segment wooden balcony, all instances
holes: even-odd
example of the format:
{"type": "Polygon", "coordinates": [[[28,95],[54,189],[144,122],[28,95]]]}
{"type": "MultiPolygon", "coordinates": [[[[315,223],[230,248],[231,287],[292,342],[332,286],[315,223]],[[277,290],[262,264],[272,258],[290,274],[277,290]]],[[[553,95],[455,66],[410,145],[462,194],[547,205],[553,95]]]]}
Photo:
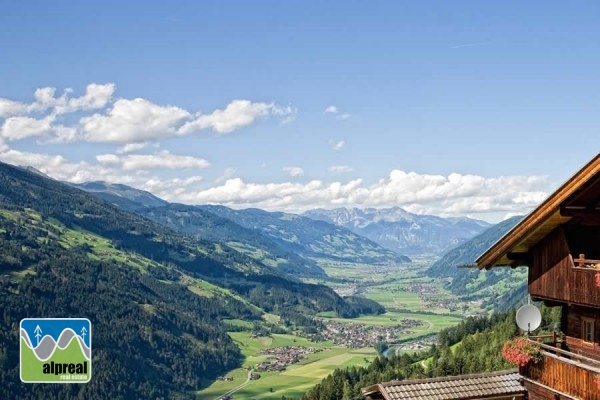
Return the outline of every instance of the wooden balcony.
{"type": "Polygon", "coordinates": [[[585,254],[580,254],[578,258],[573,257],[563,243],[563,249],[557,244],[555,248],[550,247],[539,250],[539,256],[530,268],[529,287],[529,292],[534,299],[555,301],[591,307],[600,308],[600,288],[595,283],[595,274],[600,272],[600,260],[586,258],[585,254]],[[558,254],[550,254],[555,250],[558,254]]]}
{"type": "Polygon", "coordinates": [[[594,380],[596,376],[600,376],[600,361],[595,360],[547,345],[539,344],[543,350],[543,357],[542,361],[536,364],[531,363],[519,369],[519,371],[526,383],[533,384],[562,397],[559,398],[594,400],[600,400],[600,391],[598,386],[594,380]]]}

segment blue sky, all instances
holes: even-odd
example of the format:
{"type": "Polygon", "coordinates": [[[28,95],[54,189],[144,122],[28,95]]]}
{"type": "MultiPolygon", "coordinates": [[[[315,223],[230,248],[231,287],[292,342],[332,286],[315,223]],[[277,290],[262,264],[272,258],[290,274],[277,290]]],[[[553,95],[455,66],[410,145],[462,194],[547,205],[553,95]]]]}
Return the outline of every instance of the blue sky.
{"type": "Polygon", "coordinates": [[[143,188],[169,200],[190,203],[218,203],[236,207],[254,206],[274,210],[301,211],[309,208],[346,206],[377,207],[399,206],[413,212],[446,215],[468,215],[493,221],[529,210],[600,151],[600,27],[600,5],[596,2],[356,2],[260,1],[80,2],[0,2],[0,161],[32,165],[58,179],[77,182],[102,179],[143,188]]]}

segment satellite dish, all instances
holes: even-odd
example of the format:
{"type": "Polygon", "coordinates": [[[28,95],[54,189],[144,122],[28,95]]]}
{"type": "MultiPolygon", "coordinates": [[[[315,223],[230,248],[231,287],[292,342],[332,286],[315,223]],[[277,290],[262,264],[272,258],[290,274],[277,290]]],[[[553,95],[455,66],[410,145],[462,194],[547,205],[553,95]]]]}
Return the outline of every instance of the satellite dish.
{"type": "Polygon", "coordinates": [[[531,304],[528,304],[523,306],[517,311],[516,316],[516,322],[518,326],[521,330],[529,332],[535,330],[540,326],[542,319],[541,314],[538,308],[531,304]]]}

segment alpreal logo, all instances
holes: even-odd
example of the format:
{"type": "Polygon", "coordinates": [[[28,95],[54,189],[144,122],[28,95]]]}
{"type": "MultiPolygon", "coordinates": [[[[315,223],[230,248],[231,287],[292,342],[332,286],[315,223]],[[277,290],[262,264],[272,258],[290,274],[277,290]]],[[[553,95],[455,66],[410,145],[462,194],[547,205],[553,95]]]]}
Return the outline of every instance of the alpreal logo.
{"type": "Polygon", "coordinates": [[[21,381],[28,383],[85,383],[91,380],[91,322],[84,318],[26,318],[20,322],[20,373],[21,381]]]}

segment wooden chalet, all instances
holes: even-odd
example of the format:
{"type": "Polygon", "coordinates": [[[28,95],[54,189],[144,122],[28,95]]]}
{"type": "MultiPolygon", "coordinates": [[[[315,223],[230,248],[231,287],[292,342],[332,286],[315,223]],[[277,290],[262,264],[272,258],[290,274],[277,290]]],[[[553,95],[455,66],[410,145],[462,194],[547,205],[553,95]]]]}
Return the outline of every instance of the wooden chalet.
{"type": "Polygon", "coordinates": [[[528,267],[528,290],[533,301],[541,301],[550,306],[562,306],[561,330],[564,338],[550,345],[542,345],[544,359],[539,363],[521,367],[519,371],[529,399],[573,399],[600,400],[600,388],[595,381],[600,374],[600,281],[596,281],[596,274],[600,273],[600,153],[571,178],[538,207],[476,260],[476,266],[482,269],[504,266],[516,267],[524,265],[528,267]]]}

